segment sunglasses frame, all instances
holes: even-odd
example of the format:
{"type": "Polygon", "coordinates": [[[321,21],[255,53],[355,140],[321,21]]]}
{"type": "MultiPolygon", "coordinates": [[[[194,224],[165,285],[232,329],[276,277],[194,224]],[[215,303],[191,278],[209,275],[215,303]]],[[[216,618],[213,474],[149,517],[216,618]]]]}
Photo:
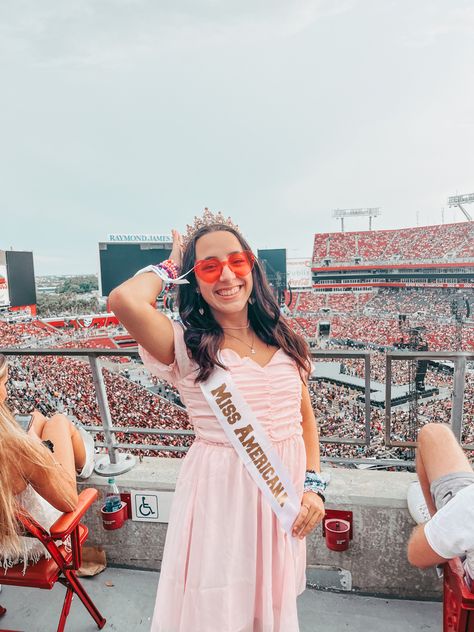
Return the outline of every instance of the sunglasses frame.
{"type": "Polygon", "coordinates": [[[251,272],[257,261],[257,258],[253,252],[249,250],[243,250],[238,252],[233,253],[227,257],[224,261],[222,261],[216,257],[213,257],[209,259],[201,259],[196,262],[193,268],[195,275],[202,281],[209,283],[215,282],[219,279],[222,274],[224,267],[228,266],[229,268],[237,277],[242,278],[251,272]],[[216,260],[220,266],[220,270],[218,275],[215,280],[209,281],[201,277],[198,271],[200,266],[206,262],[213,261],[216,260]],[[232,265],[229,265],[229,257],[245,254],[247,259],[249,259],[251,264],[249,272],[244,275],[239,275],[232,267],[232,265]]]}

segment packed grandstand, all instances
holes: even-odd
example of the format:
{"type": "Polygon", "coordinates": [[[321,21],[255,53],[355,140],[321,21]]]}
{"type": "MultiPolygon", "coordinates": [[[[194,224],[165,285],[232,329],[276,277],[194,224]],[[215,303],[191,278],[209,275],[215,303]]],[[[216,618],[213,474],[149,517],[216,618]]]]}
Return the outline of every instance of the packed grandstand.
{"type": "MultiPolygon", "coordinates": [[[[414,336],[430,351],[472,351],[474,347],[474,321],[470,315],[474,302],[474,223],[462,223],[395,230],[315,234],[312,265],[313,290],[286,291],[282,310],[292,327],[307,338],[313,349],[351,349],[355,347],[371,350],[371,381],[381,383],[385,382],[385,351],[395,349],[410,349],[414,336]]],[[[104,364],[104,375],[114,426],[131,429],[129,433],[115,432],[118,444],[137,444],[137,454],[180,457],[193,441],[189,435],[156,436],[133,432],[133,428],[157,428],[186,431],[192,429],[178,393],[166,384],[149,377],[136,357],[109,356],[104,364]],[[157,444],[175,449],[170,451],[152,449],[157,444]]],[[[89,365],[83,358],[15,356],[11,359],[10,405],[22,412],[38,406],[46,413],[59,408],[73,415],[86,425],[101,426],[89,365]]],[[[407,450],[385,446],[385,411],[372,406],[370,417],[371,446],[363,445],[365,426],[365,404],[359,390],[330,378],[314,378],[310,384],[312,401],[323,439],[323,454],[328,457],[406,458],[407,450]],[[359,439],[360,445],[338,444],[337,438],[359,439]]],[[[128,349],[134,342],[111,314],[42,319],[19,323],[0,322],[0,347],[81,348],[128,349]]],[[[453,372],[449,363],[428,365],[424,387],[432,387],[436,394],[417,403],[417,422],[450,421],[453,372]]],[[[474,369],[467,369],[465,391],[463,443],[474,444],[474,369]]],[[[411,403],[392,408],[392,438],[402,440],[407,438],[411,403]]],[[[339,373],[363,378],[364,366],[362,360],[336,360],[339,373]]],[[[411,379],[407,362],[395,363],[392,379],[394,385],[407,385],[411,379]]]]}

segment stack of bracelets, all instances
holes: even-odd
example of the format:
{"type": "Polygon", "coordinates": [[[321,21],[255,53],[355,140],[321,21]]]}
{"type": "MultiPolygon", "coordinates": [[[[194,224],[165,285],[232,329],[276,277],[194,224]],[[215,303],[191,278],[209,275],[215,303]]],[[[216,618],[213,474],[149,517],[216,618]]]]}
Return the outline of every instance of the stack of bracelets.
{"type": "Polygon", "coordinates": [[[315,493],[325,502],[325,497],[324,493],[328,484],[326,476],[319,473],[313,470],[307,470],[306,472],[304,486],[304,492],[311,491],[315,493]]]}
{"type": "Polygon", "coordinates": [[[150,265],[137,271],[134,276],[146,272],[153,272],[159,276],[162,279],[163,283],[161,294],[163,294],[168,285],[173,288],[173,280],[179,277],[180,270],[176,263],[170,259],[168,259],[156,265],[150,265]]]}
{"type": "Polygon", "coordinates": [[[155,267],[165,272],[168,278],[168,283],[171,283],[171,279],[175,279],[179,277],[180,270],[176,263],[172,259],[168,259],[155,266],[155,267]]]}

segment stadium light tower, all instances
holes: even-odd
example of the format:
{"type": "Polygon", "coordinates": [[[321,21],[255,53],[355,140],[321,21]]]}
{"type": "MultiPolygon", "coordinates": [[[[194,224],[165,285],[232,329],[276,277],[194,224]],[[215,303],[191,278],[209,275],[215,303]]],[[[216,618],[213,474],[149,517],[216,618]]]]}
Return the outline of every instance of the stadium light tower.
{"type": "Polygon", "coordinates": [[[459,207],[468,221],[473,221],[473,219],[469,212],[463,207],[463,204],[474,203],[474,193],[469,194],[457,195],[448,197],[448,204],[450,207],[455,206],[459,207]]]}
{"type": "Polygon", "coordinates": [[[352,217],[369,216],[369,230],[372,230],[372,218],[377,217],[381,215],[381,211],[380,207],[372,207],[370,208],[339,209],[333,209],[333,217],[341,220],[341,232],[344,232],[344,219],[347,218],[352,217]]]}

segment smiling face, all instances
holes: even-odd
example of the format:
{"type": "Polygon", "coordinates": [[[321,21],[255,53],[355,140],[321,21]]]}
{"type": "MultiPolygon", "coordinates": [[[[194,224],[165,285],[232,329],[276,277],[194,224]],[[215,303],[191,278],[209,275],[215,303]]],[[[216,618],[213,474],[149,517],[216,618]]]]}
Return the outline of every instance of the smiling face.
{"type": "MultiPolygon", "coordinates": [[[[212,283],[207,283],[196,276],[196,280],[203,299],[209,306],[215,318],[219,321],[230,316],[234,317],[240,314],[246,322],[247,316],[247,302],[253,288],[252,271],[243,277],[239,277],[225,264],[219,279],[212,283]]],[[[235,235],[227,231],[216,231],[204,235],[198,239],[195,246],[196,260],[201,260],[215,257],[221,261],[226,261],[230,254],[243,251],[242,246],[235,235]]]]}

